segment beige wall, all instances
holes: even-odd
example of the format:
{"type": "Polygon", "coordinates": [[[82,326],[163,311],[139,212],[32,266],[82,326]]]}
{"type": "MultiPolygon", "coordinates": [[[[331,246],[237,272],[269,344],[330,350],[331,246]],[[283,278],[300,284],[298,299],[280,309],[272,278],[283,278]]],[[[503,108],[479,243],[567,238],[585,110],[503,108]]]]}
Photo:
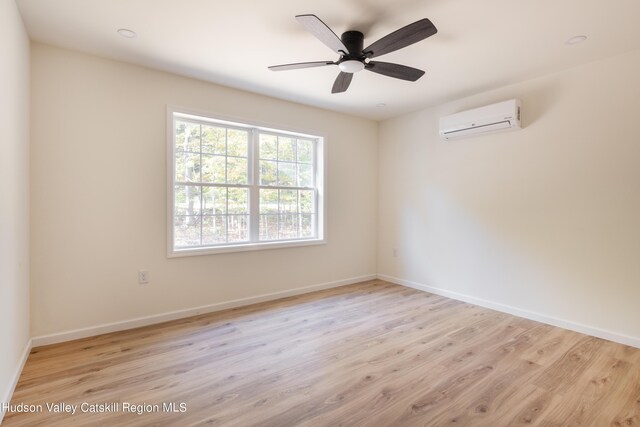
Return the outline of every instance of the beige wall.
{"type": "Polygon", "coordinates": [[[2,138],[0,152],[0,404],[9,397],[29,339],[29,96],[30,52],[29,40],[24,28],[17,8],[13,0],[2,0],[0,5],[0,134],[2,138]]]}
{"type": "Polygon", "coordinates": [[[454,294],[485,300],[494,305],[534,313],[573,327],[577,325],[628,337],[640,343],[640,129],[640,51],[636,51],[390,120],[380,124],[379,147],[379,239],[378,272],[454,294]],[[438,136],[438,117],[515,97],[522,99],[524,131],[496,134],[444,143],[438,136]],[[397,248],[399,256],[393,257],[393,248],[397,248]]]}
{"type": "Polygon", "coordinates": [[[56,48],[37,44],[32,46],[33,75],[32,142],[32,335],[38,336],[296,288],[376,274],[376,213],[377,123],[356,118],[56,48]],[[326,132],[328,148],[328,244],[308,247],[166,259],[166,150],[165,127],[167,103],[285,127],[326,132]],[[144,268],[150,270],[150,285],[137,284],[137,271],[144,268]]]}

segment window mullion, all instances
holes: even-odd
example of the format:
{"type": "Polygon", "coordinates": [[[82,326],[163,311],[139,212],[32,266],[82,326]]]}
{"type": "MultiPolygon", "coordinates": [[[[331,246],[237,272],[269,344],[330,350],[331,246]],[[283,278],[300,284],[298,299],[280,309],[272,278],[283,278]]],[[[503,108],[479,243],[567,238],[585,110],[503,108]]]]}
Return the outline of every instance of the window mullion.
{"type": "Polygon", "coordinates": [[[296,195],[297,205],[296,209],[297,227],[297,236],[300,237],[302,233],[302,217],[301,213],[300,196],[300,191],[296,191],[296,195]]]}
{"type": "MultiPolygon", "coordinates": [[[[203,244],[204,220],[203,207],[203,189],[202,185],[199,185],[200,193],[200,209],[199,213],[200,225],[200,244],[203,244]]],[[[200,123],[199,128],[199,139],[200,143],[199,154],[199,165],[200,163],[199,171],[200,179],[197,181],[200,183],[203,181],[202,176],[203,167],[202,150],[202,137],[203,139],[202,130],[202,126],[200,123]]]]}
{"type": "Polygon", "coordinates": [[[229,227],[231,220],[230,216],[229,215],[229,188],[227,187],[225,191],[226,192],[225,207],[225,242],[228,243],[229,241],[229,227]]]}
{"type": "MultiPolygon", "coordinates": [[[[321,178],[318,162],[318,145],[317,141],[313,141],[312,150],[313,155],[312,159],[313,169],[313,191],[312,220],[313,236],[318,238],[319,232],[319,221],[321,214],[318,209],[319,205],[319,197],[320,197],[318,189],[320,183],[319,181],[321,178]]],[[[324,173],[322,170],[322,174],[324,173]]]]}
{"type": "Polygon", "coordinates": [[[249,194],[250,200],[249,237],[251,242],[259,242],[259,133],[256,129],[252,129],[250,132],[251,141],[248,154],[249,158],[249,162],[251,166],[251,170],[249,179],[250,185],[249,194]]]}
{"type": "Polygon", "coordinates": [[[280,199],[280,195],[281,191],[279,188],[277,191],[278,196],[277,201],[278,210],[277,208],[277,239],[280,239],[281,223],[281,217],[280,204],[281,206],[280,199]]]}

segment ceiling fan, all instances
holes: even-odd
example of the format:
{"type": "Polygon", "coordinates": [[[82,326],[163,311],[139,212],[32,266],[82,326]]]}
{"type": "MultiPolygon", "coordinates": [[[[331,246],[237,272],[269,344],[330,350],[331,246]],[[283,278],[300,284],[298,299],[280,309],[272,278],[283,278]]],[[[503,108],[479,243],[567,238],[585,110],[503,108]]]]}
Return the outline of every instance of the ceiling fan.
{"type": "Polygon", "coordinates": [[[363,49],[364,35],[358,31],[345,31],[340,38],[321,20],[313,14],[296,15],[296,20],[328,47],[341,56],[337,61],[321,61],[297,63],[278,65],[267,67],[273,71],[278,71],[334,65],[338,65],[341,70],[334,83],[331,93],[341,93],[347,90],[355,73],[364,69],[387,76],[409,81],[416,81],[426,72],[418,69],[398,64],[371,60],[371,59],[403,48],[436,34],[437,30],[429,19],[422,19],[397,30],[389,34],[363,49]]]}

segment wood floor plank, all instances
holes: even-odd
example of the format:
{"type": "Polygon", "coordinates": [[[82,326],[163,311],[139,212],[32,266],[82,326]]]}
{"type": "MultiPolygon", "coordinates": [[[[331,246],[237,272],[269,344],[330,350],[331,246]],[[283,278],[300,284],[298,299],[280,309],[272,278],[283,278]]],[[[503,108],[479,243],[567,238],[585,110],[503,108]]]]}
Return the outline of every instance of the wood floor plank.
{"type": "Polygon", "coordinates": [[[599,351],[603,345],[602,340],[592,337],[584,336],[580,341],[565,353],[551,365],[539,379],[533,383],[537,386],[543,388],[551,392],[562,394],[574,391],[575,384],[581,376],[594,361],[599,351]]]}
{"type": "Polygon", "coordinates": [[[577,333],[558,328],[552,328],[540,340],[522,354],[522,358],[536,363],[542,366],[548,367],[553,363],[558,360],[559,356],[565,353],[584,337],[582,334],[577,333]]]}
{"type": "Polygon", "coordinates": [[[492,425],[500,415],[511,402],[511,397],[517,392],[519,385],[517,381],[526,382],[535,376],[542,367],[532,362],[515,359],[508,361],[504,360],[498,361],[492,373],[476,384],[471,386],[466,390],[446,408],[441,408],[438,414],[430,415],[431,421],[434,425],[469,426],[481,426],[492,425]]]}
{"type": "Polygon", "coordinates": [[[505,411],[496,420],[496,425],[515,426],[522,426],[539,425],[544,415],[560,404],[563,398],[559,395],[552,393],[528,383],[521,386],[517,392],[511,397],[509,406],[505,406],[505,411]]]}
{"type": "Polygon", "coordinates": [[[640,350],[377,280],[284,299],[33,349],[10,403],[44,404],[48,402],[141,404],[186,403],[185,413],[159,410],[141,414],[127,412],[66,414],[52,413],[7,413],[3,426],[131,425],[304,426],[560,425],[632,426],[640,424],[640,350]]]}
{"type": "Polygon", "coordinates": [[[576,381],[574,388],[581,391],[578,393],[572,393],[563,398],[563,404],[557,407],[544,417],[543,425],[560,425],[573,426],[590,425],[594,417],[610,408],[617,406],[611,399],[618,395],[633,367],[630,363],[604,355],[601,360],[596,362],[586,371],[584,376],[576,381]]]}

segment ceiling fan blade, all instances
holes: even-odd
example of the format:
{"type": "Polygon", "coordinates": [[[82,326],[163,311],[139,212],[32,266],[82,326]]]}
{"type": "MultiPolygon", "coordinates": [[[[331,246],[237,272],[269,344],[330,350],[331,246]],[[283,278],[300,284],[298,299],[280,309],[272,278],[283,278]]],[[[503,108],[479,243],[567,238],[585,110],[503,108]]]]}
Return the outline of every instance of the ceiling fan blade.
{"type": "Polygon", "coordinates": [[[336,53],[340,54],[342,53],[347,54],[348,50],[344,45],[339,37],[321,20],[316,16],[312,14],[308,14],[306,15],[298,15],[294,18],[300,23],[317,38],[336,53]]]}
{"type": "Polygon", "coordinates": [[[332,89],[332,93],[340,93],[345,92],[348,88],[350,84],[353,77],[353,73],[340,72],[335,81],[332,89]]]}
{"type": "Polygon", "coordinates": [[[366,69],[373,72],[387,76],[409,81],[416,81],[425,74],[425,71],[410,67],[398,64],[376,61],[371,61],[365,65],[366,69]]]}
{"type": "Polygon", "coordinates": [[[437,29],[429,19],[424,19],[417,21],[391,33],[375,42],[362,51],[367,57],[372,58],[386,54],[400,49],[420,41],[437,33],[437,29]]]}
{"type": "Polygon", "coordinates": [[[280,71],[297,69],[317,67],[329,65],[334,65],[335,63],[331,61],[317,61],[315,62],[309,62],[297,63],[285,64],[281,65],[269,66],[268,68],[273,71],[280,71]]]}

